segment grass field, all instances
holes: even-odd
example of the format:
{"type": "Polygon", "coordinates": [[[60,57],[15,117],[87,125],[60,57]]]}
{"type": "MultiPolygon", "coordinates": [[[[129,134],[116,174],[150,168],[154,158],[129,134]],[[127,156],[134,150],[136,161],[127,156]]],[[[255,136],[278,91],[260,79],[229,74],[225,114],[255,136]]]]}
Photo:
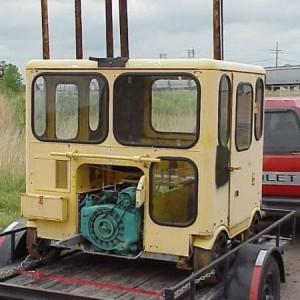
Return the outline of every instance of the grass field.
{"type": "Polygon", "coordinates": [[[25,138],[24,134],[25,130],[23,121],[25,117],[20,114],[24,114],[23,109],[17,110],[19,109],[16,101],[24,101],[24,97],[16,100],[7,98],[0,94],[0,230],[1,230],[12,221],[19,218],[20,210],[20,193],[25,191],[25,138]]]}

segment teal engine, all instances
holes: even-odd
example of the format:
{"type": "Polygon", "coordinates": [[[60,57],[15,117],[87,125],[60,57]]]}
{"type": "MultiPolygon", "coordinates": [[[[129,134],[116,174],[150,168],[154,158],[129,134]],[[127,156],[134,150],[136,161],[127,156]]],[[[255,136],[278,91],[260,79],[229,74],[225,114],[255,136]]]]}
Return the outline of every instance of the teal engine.
{"type": "Polygon", "coordinates": [[[112,252],[110,253],[126,256],[132,256],[137,254],[140,249],[141,217],[141,209],[136,207],[136,187],[127,187],[119,192],[117,191],[106,191],[100,196],[91,194],[87,194],[84,200],[84,205],[81,210],[81,232],[84,238],[90,242],[90,246],[89,251],[96,252],[112,252]]]}

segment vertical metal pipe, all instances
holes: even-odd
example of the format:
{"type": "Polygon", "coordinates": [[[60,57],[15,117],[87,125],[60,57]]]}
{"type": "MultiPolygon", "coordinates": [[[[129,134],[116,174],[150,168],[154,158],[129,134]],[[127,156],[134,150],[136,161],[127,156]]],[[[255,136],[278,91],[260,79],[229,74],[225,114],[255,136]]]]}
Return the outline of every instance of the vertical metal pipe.
{"type": "Polygon", "coordinates": [[[120,30],[120,37],[121,53],[121,57],[129,58],[129,54],[128,37],[128,24],[127,5],[127,0],[119,0],[119,10],[120,30]]]}
{"type": "Polygon", "coordinates": [[[41,6],[42,24],[42,38],[43,54],[43,58],[45,59],[49,59],[50,57],[49,37],[48,18],[48,5],[47,0],[41,0],[41,6]]]}
{"type": "Polygon", "coordinates": [[[114,55],[113,44],[113,25],[112,6],[112,0],[106,0],[105,2],[106,8],[105,6],[106,12],[106,45],[107,57],[111,57],[111,59],[114,55]]]}
{"type": "Polygon", "coordinates": [[[214,59],[223,60],[223,55],[224,57],[223,50],[223,0],[213,0],[213,37],[214,45],[213,43],[214,51],[214,59]]]}
{"type": "Polygon", "coordinates": [[[76,40],[76,58],[78,59],[82,59],[83,57],[82,37],[82,23],[81,4],[81,0],[75,0],[75,22],[76,40]]]}

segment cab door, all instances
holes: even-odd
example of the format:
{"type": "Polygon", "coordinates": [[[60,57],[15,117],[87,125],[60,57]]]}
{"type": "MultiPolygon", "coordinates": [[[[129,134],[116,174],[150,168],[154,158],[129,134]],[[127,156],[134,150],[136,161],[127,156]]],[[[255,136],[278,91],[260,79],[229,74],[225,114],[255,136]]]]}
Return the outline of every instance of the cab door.
{"type": "Polygon", "coordinates": [[[253,160],[255,160],[255,148],[251,148],[252,140],[253,107],[254,95],[253,87],[246,74],[235,74],[233,77],[233,89],[231,129],[230,150],[229,171],[230,175],[229,194],[229,228],[249,220],[253,209],[256,190],[253,187],[253,177],[254,167],[253,160]]]}

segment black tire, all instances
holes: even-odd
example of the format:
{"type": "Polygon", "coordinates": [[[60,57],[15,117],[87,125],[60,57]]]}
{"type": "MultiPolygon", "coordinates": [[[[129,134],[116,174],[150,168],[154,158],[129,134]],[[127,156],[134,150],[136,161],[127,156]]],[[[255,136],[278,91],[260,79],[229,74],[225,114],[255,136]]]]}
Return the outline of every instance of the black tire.
{"type": "MultiPolygon", "coordinates": [[[[260,217],[258,213],[256,213],[253,218],[251,222],[250,226],[247,231],[247,233],[246,240],[251,238],[257,234],[261,231],[260,221],[260,217]]],[[[257,240],[256,243],[258,242],[257,240]]]]}
{"type": "Polygon", "coordinates": [[[279,300],[280,298],[280,274],[278,264],[274,257],[270,256],[264,268],[261,277],[261,279],[258,296],[259,294],[259,300],[279,300]]]}

